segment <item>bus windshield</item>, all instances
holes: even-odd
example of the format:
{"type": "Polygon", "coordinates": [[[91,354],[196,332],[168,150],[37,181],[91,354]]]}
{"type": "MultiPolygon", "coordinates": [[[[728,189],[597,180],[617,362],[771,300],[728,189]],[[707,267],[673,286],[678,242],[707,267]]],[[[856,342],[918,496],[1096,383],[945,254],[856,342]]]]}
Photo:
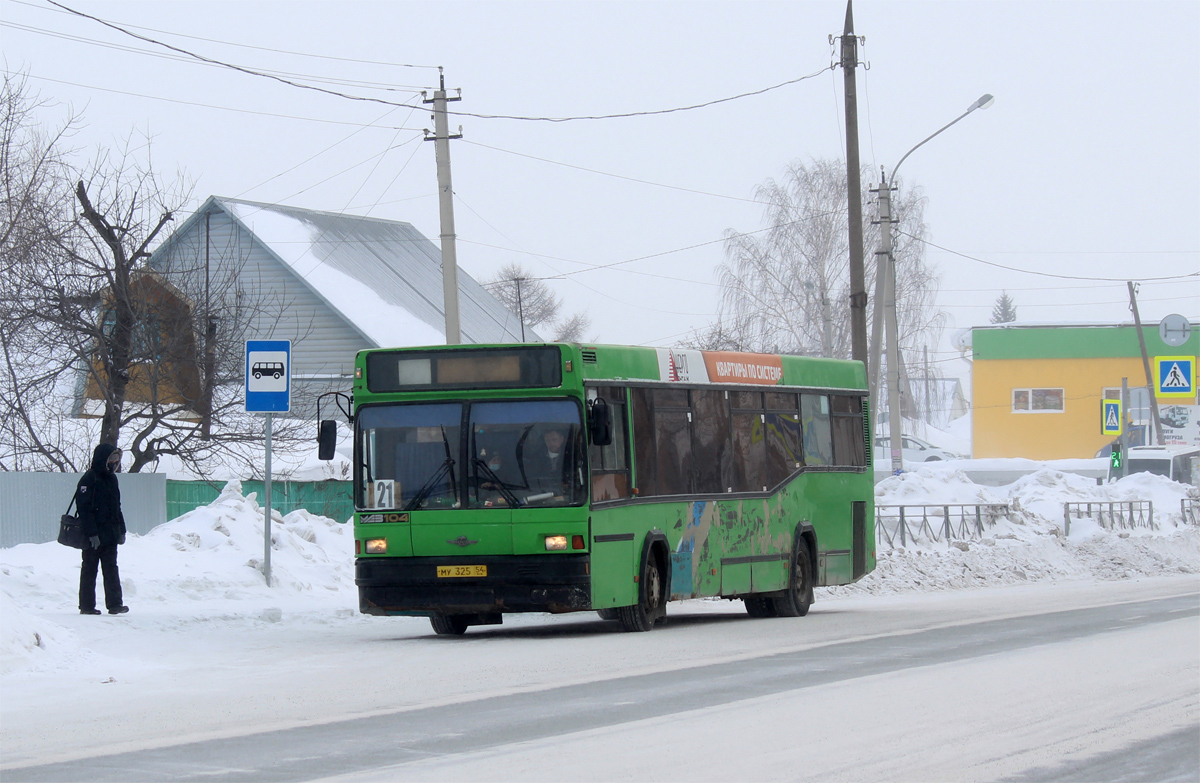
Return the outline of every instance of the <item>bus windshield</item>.
{"type": "Polygon", "coordinates": [[[470,421],[468,506],[473,507],[578,505],[586,500],[584,477],[584,440],[578,403],[568,400],[477,402],[471,405],[470,421]]]}
{"type": "Polygon", "coordinates": [[[359,453],[359,508],[384,510],[404,510],[578,505],[586,501],[584,443],[579,404],[562,399],[459,403],[426,403],[364,406],[357,417],[359,453]],[[468,405],[469,428],[462,432],[463,406],[468,405]]]}
{"type": "Polygon", "coordinates": [[[458,505],[458,487],[462,410],[461,403],[375,406],[363,407],[358,417],[361,479],[359,504],[361,508],[386,509],[450,508],[458,505]]]}

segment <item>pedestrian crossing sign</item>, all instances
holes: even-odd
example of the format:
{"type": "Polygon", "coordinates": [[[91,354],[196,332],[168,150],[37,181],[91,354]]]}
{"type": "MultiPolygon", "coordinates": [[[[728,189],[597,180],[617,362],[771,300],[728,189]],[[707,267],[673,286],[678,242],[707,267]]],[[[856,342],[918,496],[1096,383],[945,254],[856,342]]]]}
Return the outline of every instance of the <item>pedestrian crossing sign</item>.
{"type": "Polygon", "coordinates": [[[1189,356],[1161,356],[1155,358],[1158,382],[1156,396],[1162,398],[1194,398],[1196,393],[1194,383],[1195,357],[1189,356]]]}
{"type": "Polygon", "coordinates": [[[1120,400],[1108,399],[1102,399],[1102,434],[1108,436],[1116,436],[1122,434],[1122,413],[1121,408],[1122,404],[1120,400]]]}

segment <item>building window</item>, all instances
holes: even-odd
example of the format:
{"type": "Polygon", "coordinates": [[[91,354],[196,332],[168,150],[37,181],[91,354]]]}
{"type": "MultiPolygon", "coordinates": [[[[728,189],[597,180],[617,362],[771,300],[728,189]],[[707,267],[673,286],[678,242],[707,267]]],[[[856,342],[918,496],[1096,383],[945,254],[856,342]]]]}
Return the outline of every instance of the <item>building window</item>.
{"type": "Polygon", "coordinates": [[[1060,413],[1064,411],[1064,390],[1060,388],[1026,388],[1026,389],[1012,389],[1012,413],[1060,413]]]}

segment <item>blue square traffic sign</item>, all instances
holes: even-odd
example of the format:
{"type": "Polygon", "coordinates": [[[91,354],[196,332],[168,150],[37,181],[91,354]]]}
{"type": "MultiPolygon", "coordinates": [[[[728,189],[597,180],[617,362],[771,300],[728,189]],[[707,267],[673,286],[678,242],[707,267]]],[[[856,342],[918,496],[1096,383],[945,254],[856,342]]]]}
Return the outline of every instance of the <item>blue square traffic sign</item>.
{"type": "Polygon", "coordinates": [[[1190,398],[1195,396],[1194,372],[1195,366],[1194,357],[1186,356],[1155,356],[1158,384],[1156,392],[1156,397],[1179,398],[1190,398]]]}
{"type": "Polygon", "coordinates": [[[279,413],[290,411],[290,340],[247,340],[246,345],[245,379],[245,411],[250,412],[279,413]]]}

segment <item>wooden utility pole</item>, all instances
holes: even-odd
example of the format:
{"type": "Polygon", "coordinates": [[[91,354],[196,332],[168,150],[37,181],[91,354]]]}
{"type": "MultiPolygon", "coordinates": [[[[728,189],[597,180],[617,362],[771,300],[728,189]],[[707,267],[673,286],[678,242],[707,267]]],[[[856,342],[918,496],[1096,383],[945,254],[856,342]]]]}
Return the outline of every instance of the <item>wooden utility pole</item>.
{"type": "Polygon", "coordinates": [[[1156,384],[1152,376],[1148,354],[1137,304],[1135,287],[1132,281],[1127,281],[1130,300],[1130,307],[1133,314],[1143,361],[1153,425],[1156,436],[1156,443],[1160,446],[1164,446],[1164,437],[1161,424],[1155,391],[1156,384]]]}
{"type": "Polygon", "coordinates": [[[850,309],[852,358],[863,363],[869,376],[866,328],[866,314],[867,300],[863,256],[863,236],[856,86],[857,50],[858,40],[853,31],[852,0],[848,0],[843,34],[841,38],[841,64],[844,74],[848,191],[849,256],[850,294],[849,301],[850,309]]]}

